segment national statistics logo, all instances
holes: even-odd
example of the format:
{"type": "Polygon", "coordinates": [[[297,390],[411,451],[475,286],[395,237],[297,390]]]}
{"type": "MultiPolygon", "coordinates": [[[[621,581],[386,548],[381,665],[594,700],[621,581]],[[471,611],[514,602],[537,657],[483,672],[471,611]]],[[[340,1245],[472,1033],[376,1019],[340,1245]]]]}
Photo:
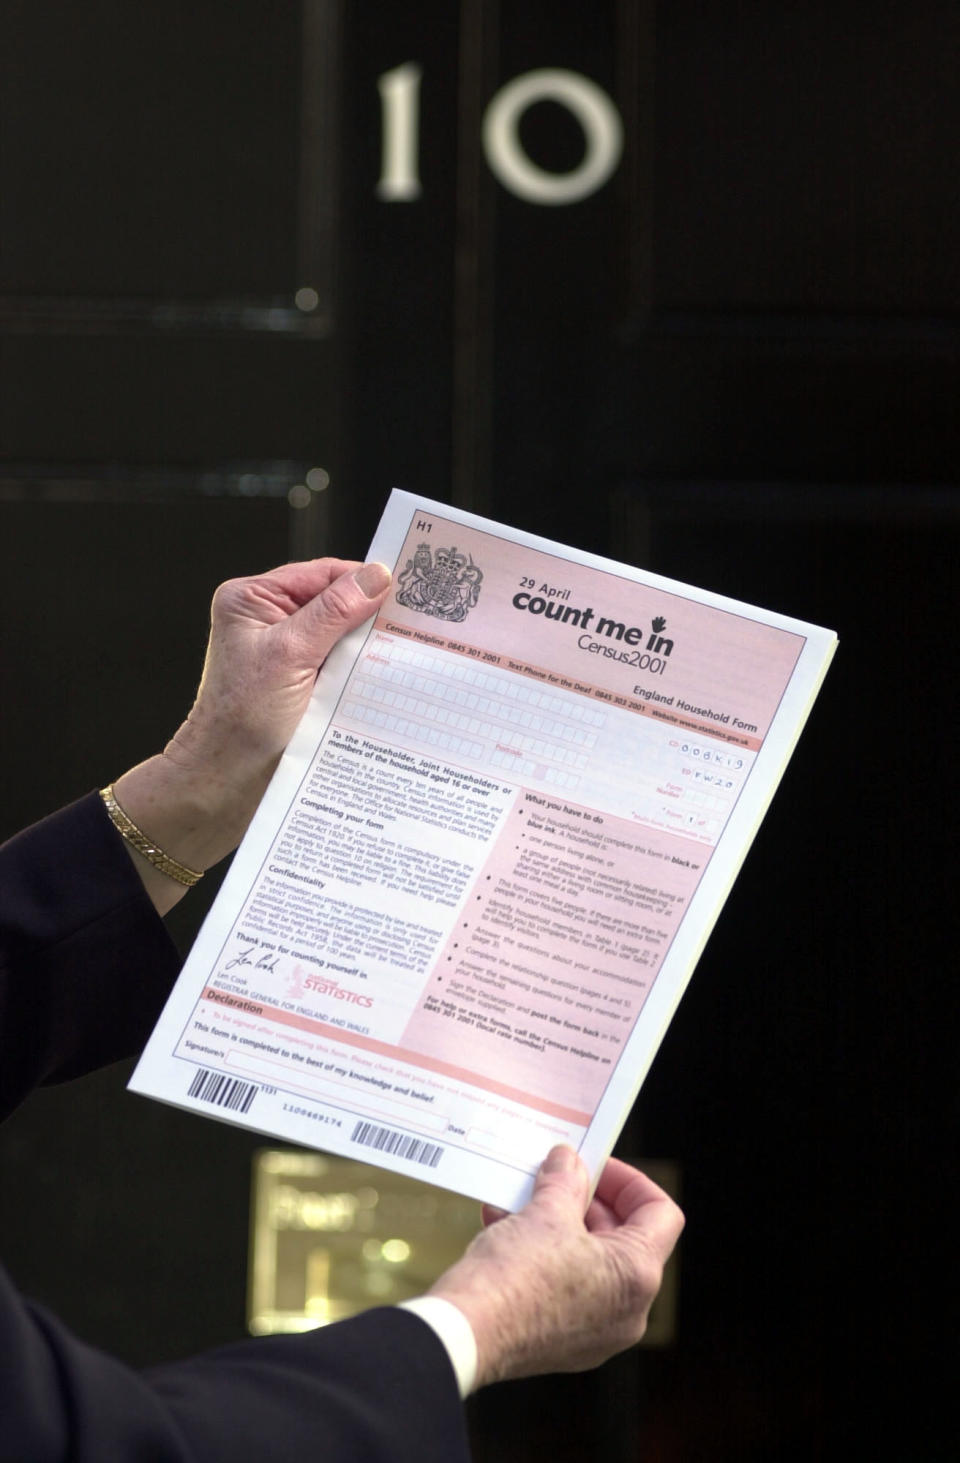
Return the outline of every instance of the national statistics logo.
{"type": "Polygon", "coordinates": [[[457,551],[456,547],[437,548],[434,554],[426,543],[421,543],[399,576],[399,587],[396,594],[396,602],[405,607],[451,623],[461,623],[478,600],[483,574],[468,556],[457,551]]]}

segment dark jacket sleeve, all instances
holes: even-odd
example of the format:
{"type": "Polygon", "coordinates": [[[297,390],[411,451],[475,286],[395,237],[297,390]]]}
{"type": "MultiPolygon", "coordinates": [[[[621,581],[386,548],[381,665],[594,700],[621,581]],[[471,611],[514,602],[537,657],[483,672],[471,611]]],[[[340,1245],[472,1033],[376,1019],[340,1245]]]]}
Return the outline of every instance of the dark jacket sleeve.
{"type": "MultiPolygon", "coordinates": [[[[305,1463],[468,1463],[464,1416],[451,1364],[441,1343],[420,1317],[386,1308],[303,1335],[253,1339],[141,1375],[77,1339],[49,1313],[21,1298],[0,1269],[0,1463],[305,1463]]],[[[0,1115],[8,1112],[38,1083],[67,1079],[137,1051],[147,1038],[178,969],[178,957],[97,794],[93,794],[14,838],[0,849],[0,1115]]]]}
{"type": "Polygon", "coordinates": [[[96,793],[38,823],[0,846],[0,1118],[6,1116],[35,1085],[71,1078],[139,1051],[151,1031],[179,967],[178,955],[96,793]]]}
{"type": "Polygon", "coordinates": [[[443,1345],[420,1318],[398,1309],[379,1309],[304,1335],[253,1339],[141,1375],[71,1337],[53,1317],[21,1300],[0,1273],[0,1463],[194,1463],[305,1463],[469,1463],[464,1414],[443,1345]]]}

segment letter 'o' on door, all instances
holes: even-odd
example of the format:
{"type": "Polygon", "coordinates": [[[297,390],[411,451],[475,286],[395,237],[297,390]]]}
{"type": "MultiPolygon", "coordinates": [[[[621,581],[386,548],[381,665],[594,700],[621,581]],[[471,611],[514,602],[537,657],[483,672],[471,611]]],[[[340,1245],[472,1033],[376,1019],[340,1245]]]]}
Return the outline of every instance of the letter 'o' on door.
{"type": "Polygon", "coordinates": [[[546,68],[524,73],[502,87],[491,100],[483,117],[482,140],[487,163],[502,185],[522,200],[541,205],[566,205],[581,201],[602,187],[616,169],[622,155],[623,131],[620,115],[611,99],[596,83],[578,73],[562,69],[546,68]],[[543,169],[531,160],[518,137],[521,117],[532,104],[548,100],[568,108],[582,128],[587,148],[582,162],[570,172],[559,174],[543,169]]]}

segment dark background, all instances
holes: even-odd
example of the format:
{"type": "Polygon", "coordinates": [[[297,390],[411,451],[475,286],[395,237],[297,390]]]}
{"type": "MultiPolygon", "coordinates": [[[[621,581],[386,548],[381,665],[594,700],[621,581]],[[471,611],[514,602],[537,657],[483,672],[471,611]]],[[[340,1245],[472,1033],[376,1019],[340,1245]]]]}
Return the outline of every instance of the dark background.
{"type": "MultiPolygon", "coordinates": [[[[157,750],[189,704],[201,661],[209,596],[218,580],[313,551],[361,555],[392,484],[838,629],[841,646],[817,708],[629,1122],[620,1151],[680,1162],[686,1213],[676,1345],[619,1359],[594,1376],[498,1387],[470,1404],[477,1459],[845,1459],[858,1445],[885,1459],[955,1458],[952,1184],[956,1150],[955,800],[952,787],[958,480],[960,10],[938,0],[540,3],[209,0],[90,0],[81,8],[3,0],[0,10],[0,619],[2,629],[2,835],[157,750]],[[610,182],[580,203],[549,207],[512,195],[493,175],[480,145],[483,109],[507,80],[545,66],[586,74],[617,103],[625,152],[610,182]],[[397,203],[378,198],[382,121],[376,78],[408,61],[421,65],[420,197],[397,203]],[[296,509],[287,495],[316,466],[332,485],[296,509]]],[[[0,1134],[0,1239],[14,1277],[90,1339],[139,1365],[242,1335],[252,1136],[125,1095],[122,1068],[34,1097],[0,1134]]],[[[520,141],[541,168],[577,168],[585,143],[569,111],[545,101],[524,114],[520,141]]],[[[186,945],[213,891],[205,889],[175,916],[186,945]]]]}

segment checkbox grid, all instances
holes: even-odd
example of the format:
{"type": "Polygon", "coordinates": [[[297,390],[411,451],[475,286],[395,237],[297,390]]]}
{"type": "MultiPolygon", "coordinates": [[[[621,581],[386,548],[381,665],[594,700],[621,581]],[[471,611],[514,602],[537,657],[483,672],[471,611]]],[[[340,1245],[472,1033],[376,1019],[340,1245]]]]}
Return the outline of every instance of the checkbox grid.
{"type": "Polygon", "coordinates": [[[458,656],[438,654],[411,645],[380,642],[363,660],[351,684],[343,714],[363,728],[402,737],[426,751],[440,751],[502,769],[514,777],[532,778],[569,791],[576,787],[588,765],[607,716],[582,697],[559,695],[531,682],[465,662],[458,656]]]}

